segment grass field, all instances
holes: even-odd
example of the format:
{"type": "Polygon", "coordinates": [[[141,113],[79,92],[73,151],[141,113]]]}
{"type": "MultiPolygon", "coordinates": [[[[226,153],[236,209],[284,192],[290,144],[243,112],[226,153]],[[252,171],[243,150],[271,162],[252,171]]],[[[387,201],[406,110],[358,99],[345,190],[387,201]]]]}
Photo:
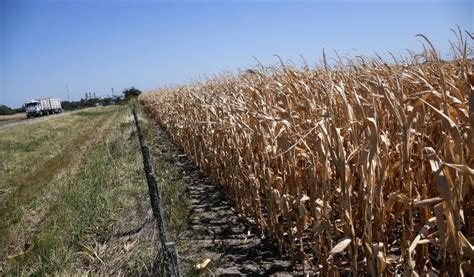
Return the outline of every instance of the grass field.
{"type": "Polygon", "coordinates": [[[133,120],[127,106],[114,106],[88,109],[32,124],[0,128],[0,274],[70,274],[96,272],[104,274],[132,274],[150,271],[157,254],[154,246],[156,239],[155,228],[143,223],[150,219],[148,196],[137,139],[133,129],[133,120]],[[134,229],[138,226],[146,226],[126,235],[127,231],[134,229]]]}

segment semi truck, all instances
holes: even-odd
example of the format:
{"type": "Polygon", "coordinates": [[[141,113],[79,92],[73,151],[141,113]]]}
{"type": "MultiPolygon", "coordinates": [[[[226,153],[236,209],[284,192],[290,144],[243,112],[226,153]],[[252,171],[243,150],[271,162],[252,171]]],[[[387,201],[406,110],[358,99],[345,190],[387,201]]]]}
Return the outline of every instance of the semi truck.
{"type": "Polygon", "coordinates": [[[62,108],[60,99],[58,98],[45,98],[41,99],[38,99],[32,100],[25,102],[24,107],[25,105],[25,111],[28,118],[32,117],[43,116],[51,114],[60,113],[62,112],[62,108]]]}

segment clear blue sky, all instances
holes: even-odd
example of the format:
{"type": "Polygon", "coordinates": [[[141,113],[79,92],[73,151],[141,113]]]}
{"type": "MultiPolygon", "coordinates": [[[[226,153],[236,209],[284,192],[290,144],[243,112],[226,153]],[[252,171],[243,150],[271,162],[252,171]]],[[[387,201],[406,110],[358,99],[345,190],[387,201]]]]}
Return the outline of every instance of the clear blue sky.
{"type": "Polygon", "coordinates": [[[385,56],[388,50],[401,54],[406,49],[421,50],[420,38],[414,38],[418,32],[429,36],[440,51],[448,53],[448,39],[454,38],[450,30],[457,24],[463,29],[473,32],[473,1],[456,2],[452,1],[423,1],[414,3],[409,1],[377,1],[264,2],[203,2],[69,1],[0,1],[0,103],[15,107],[20,107],[25,100],[52,96],[66,99],[66,85],[69,86],[71,100],[77,100],[88,91],[94,91],[99,95],[109,94],[112,87],[118,93],[131,85],[143,90],[186,82],[225,71],[255,66],[254,55],[268,65],[278,62],[273,54],[299,62],[301,53],[311,65],[320,60],[322,49],[336,50],[341,54],[364,54],[373,57],[375,52],[385,56]]]}

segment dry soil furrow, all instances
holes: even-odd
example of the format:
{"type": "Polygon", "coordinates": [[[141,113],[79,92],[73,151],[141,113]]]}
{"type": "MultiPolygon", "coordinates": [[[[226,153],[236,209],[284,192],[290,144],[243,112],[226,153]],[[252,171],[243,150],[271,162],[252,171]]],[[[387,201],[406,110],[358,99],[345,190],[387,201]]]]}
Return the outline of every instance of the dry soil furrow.
{"type": "Polygon", "coordinates": [[[187,230],[177,235],[178,254],[182,271],[192,274],[198,273],[192,270],[193,266],[207,259],[211,260],[207,268],[201,272],[206,275],[210,274],[235,276],[246,275],[274,275],[283,276],[303,273],[300,268],[292,267],[289,255],[280,256],[277,249],[267,236],[266,238],[259,234],[257,226],[249,222],[237,213],[221,188],[215,184],[178,149],[171,141],[170,137],[160,127],[156,126],[156,131],[158,146],[154,149],[158,159],[171,164],[180,172],[179,176],[172,177],[176,183],[182,182],[186,187],[188,210],[187,230]]]}

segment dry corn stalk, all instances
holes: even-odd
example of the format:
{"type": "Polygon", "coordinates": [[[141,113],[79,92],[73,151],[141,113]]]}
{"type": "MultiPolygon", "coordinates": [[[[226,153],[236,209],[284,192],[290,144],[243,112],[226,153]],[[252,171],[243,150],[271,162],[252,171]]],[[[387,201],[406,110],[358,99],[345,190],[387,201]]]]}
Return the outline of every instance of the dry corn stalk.
{"type": "Polygon", "coordinates": [[[357,58],[346,64],[339,62],[331,67],[324,59],[322,67],[297,69],[282,62],[280,67],[263,67],[186,86],[161,89],[141,96],[140,101],[147,111],[168,130],[174,140],[196,164],[209,173],[216,182],[224,187],[240,212],[255,219],[263,230],[273,236],[280,249],[289,251],[294,261],[305,261],[316,271],[332,276],[344,273],[379,275],[399,273],[412,274],[473,274],[474,205],[472,200],[474,172],[474,76],[470,33],[465,39],[459,31],[459,45],[453,48],[454,61],[442,62],[433,47],[422,56],[414,55],[390,65],[380,59],[357,58]]]}

